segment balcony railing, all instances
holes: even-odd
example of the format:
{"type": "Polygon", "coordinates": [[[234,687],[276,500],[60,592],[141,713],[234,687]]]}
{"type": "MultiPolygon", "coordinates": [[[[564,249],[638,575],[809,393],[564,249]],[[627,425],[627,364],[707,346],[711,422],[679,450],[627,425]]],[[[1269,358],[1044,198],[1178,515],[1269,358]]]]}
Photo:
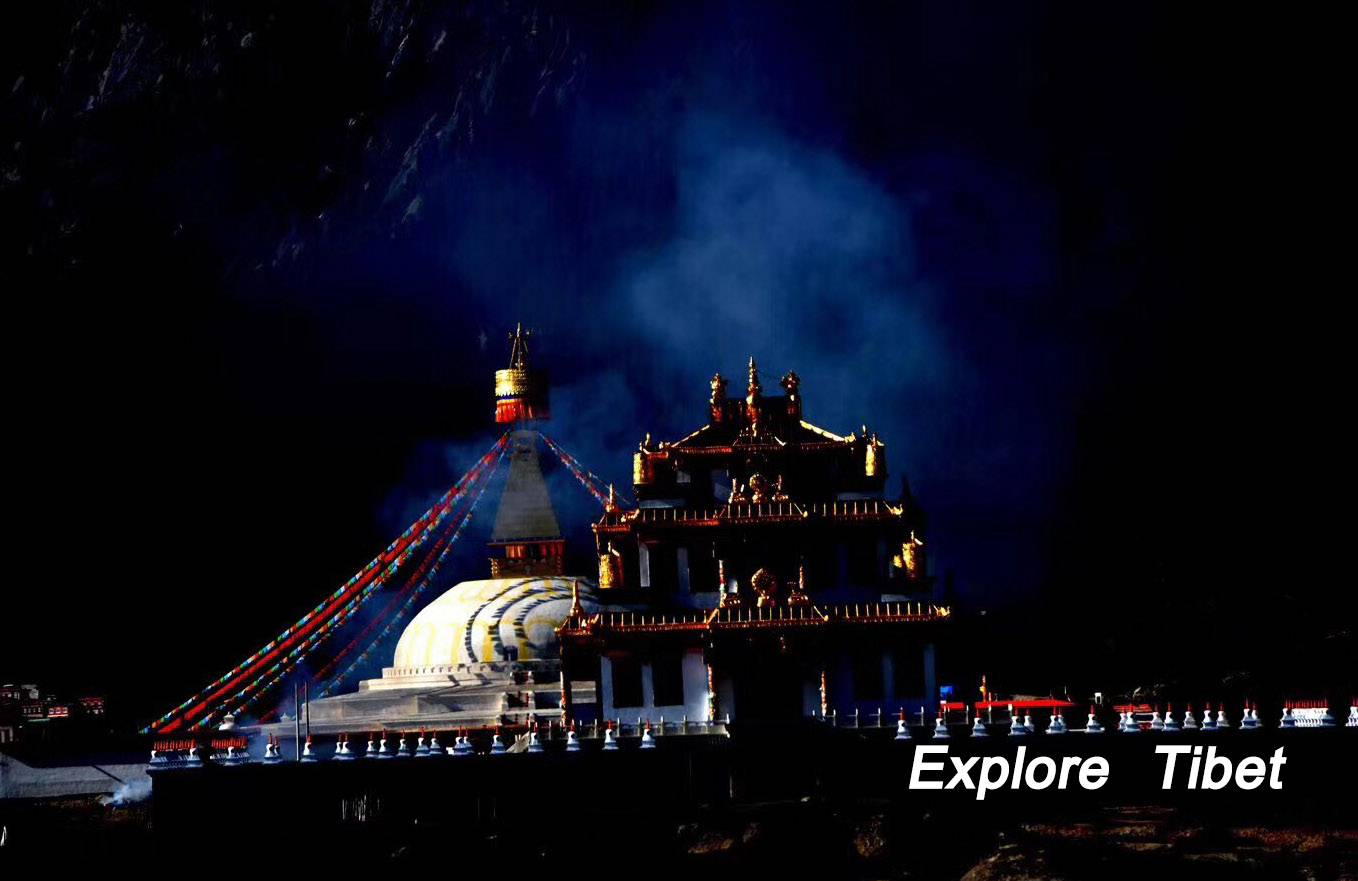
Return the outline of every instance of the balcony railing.
{"type": "Polygon", "coordinates": [[[951,617],[951,608],[920,602],[870,602],[824,606],[812,605],[786,605],[717,608],[703,611],[670,613],[650,613],[630,611],[597,613],[580,621],[571,620],[563,631],[660,632],[667,631],[814,627],[842,623],[883,623],[938,621],[951,617]]]}
{"type": "Polygon", "coordinates": [[[717,526],[725,524],[800,522],[815,518],[835,521],[896,518],[902,515],[905,509],[880,498],[810,503],[789,501],[758,503],[736,503],[713,508],[642,508],[606,514],[595,527],[602,529],[621,529],[637,526],[717,526]]]}

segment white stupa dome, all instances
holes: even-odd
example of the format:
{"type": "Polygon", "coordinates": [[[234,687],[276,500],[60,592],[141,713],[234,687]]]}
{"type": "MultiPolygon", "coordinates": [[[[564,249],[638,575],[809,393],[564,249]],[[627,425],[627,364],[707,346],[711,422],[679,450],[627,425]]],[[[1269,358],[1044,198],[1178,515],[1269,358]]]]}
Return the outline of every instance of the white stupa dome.
{"type": "Polygon", "coordinates": [[[398,642],[390,675],[415,675],[453,666],[507,662],[558,659],[557,629],[570,613],[573,585],[578,584],[581,603],[587,610],[596,607],[595,588],[590,580],[558,576],[534,576],[465,581],[454,586],[423,608],[406,627],[398,642]]]}

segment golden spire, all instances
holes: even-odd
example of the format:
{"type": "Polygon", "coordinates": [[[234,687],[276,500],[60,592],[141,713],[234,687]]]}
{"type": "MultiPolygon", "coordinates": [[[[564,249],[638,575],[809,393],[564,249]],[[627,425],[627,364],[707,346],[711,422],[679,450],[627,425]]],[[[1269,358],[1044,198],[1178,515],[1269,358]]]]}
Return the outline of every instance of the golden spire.
{"type": "Polygon", "coordinates": [[[527,365],[528,347],[528,340],[532,333],[523,331],[522,322],[518,322],[514,332],[509,337],[511,345],[510,368],[523,368],[527,365]]]}
{"type": "Polygon", "coordinates": [[[720,373],[715,373],[710,382],[711,393],[710,398],[710,418],[713,423],[719,423],[725,418],[727,383],[720,373]]]}
{"type": "Polygon", "coordinates": [[[798,578],[796,585],[790,593],[787,601],[789,606],[807,606],[811,604],[811,600],[806,592],[806,579],[805,564],[799,565],[798,578]]]}
{"type": "Polygon", "coordinates": [[[902,567],[909,581],[921,581],[927,574],[925,555],[925,543],[911,530],[908,541],[902,543],[901,550],[902,567]]]}
{"type": "Polygon", "coordinates": [[[568,614],[568,620],[574,621],[578,621],[582,619],[584,614],[579,595],[579,579],[577,578],[572,580],[572,604],[568,614]]]}
{"type": "Polygon", "coordinates": [[[762,388],[759,381],[757,365],[752,355],[749,360],[749,375],[746,402],[746,414],[749,430],[753,435],[758,435],[760,431],[760,403],[762,388]]]}
{"type": "Polygon", "coordinates": [[[786,394],[786,410],[789,417],[800,420],[802,413],[802,401],[800,393],[800,378],[794,371],[790,371],[779,381],[786,394]]]}

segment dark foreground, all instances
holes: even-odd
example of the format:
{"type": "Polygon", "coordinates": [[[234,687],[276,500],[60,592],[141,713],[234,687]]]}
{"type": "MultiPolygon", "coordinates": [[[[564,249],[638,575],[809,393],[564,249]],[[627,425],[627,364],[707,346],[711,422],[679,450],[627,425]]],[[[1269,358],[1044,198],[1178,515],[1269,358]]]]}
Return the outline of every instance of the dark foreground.
{"type": "MultiPolygon", "coordinates": [[[[1102,881],[1125,879],[1358,879],[1358,826],[1291,824],[1280,818],[1265,825],[1240,825],[1199,820],[1174,807],[1108,806],[1072,817],[1046,817],[1044,821],[993,826],[924,814],[903,815],[880,803],[829,804],[812,801],[750,805],[738,810],[700,812],[691,822],[653,827],[652,834],[637,838],[602,829],[565,847],[547,842],[527,830],[485,836],[472,843],[437,826],[360,844],[340,835],[329,841],[297,841],[305,865],[313,869],[388,867],[480,869],[514,867],[559,878],[611,874],[591,867],[638,865],[646,877],[750,878],[770,876],[875,879],[965,879],[969,881],[1014,881],[1039,878],[1102,881]]],[[[52,870],[97,867],[189,866],[195,859],[158,843],[151,830],[149,804],[107,808],[89,798],[36,805],[0,805],[0,819],[10,830],[9,846],[0,849],[0,867],[52,870]]],[[[285,816],[261,816],[200,840],[198,859],[212,863],[225,854],[229,865],[293,859],[285,816]]]]}
{"type": "MultiPolygon", "coordinates": [[[[914,745],[892,743],[889,732],[800,732],[685,743],[676,738],[647,753],[628,743],[617,753],[552,754],[380,760],[176,770],[155,774],[155,803],[122,809],[0,803],[0,821],[10,825],[10,841],[0,859],[172,866],[279,866],[298,856],[309,869],[404,868],[588,876],[786,877],[992,879],[1043,878],[1358,878],[1358,811],[1353,802],[1357,730],[1237,734],[1217,740],[1224,754],[1265,754],[1283,743],[1289,752],[1283,791],[1162,792],[1153,747],[1169,738],[1028,739],[1029,755],[1094,751],[1107,757],[1114,774],[1098,793],[1004,791],[979,802],[968,792],[912,792],[906,787],[914,745]]],[[[1016,742],[998,737],[988,740],[954,739],[953,754],[1015,755],[1016,742]]]]}

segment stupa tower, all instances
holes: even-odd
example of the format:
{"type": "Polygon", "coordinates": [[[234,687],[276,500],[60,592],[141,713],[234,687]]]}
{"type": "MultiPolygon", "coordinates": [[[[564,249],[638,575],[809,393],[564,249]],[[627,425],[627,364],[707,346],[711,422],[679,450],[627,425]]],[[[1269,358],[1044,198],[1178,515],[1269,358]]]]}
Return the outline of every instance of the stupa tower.
{"type": "Polygon", "coordinates": [[[492,578],[563,575],[565,544],[542,473],[538,451],[540,437],[535,423],[551,418],[546,373],[531,366],[529,351],[530,334],[519,324],[510,336],[510,366],[495,373],[496,423],[511,426],[509,473],[497,513],[490,543],[492,578]]]}

